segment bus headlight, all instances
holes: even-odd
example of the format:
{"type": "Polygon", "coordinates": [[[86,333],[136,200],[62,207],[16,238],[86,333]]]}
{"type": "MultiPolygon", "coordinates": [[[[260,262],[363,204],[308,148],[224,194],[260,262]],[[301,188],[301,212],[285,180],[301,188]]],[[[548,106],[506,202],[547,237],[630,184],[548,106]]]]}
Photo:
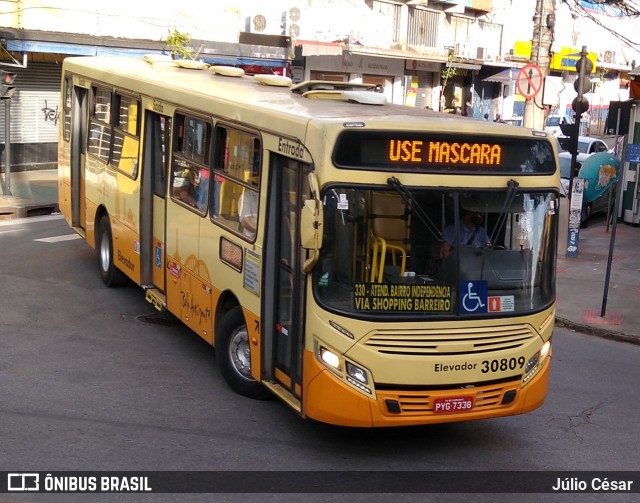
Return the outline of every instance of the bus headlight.
{"type": "Polygon", "coordinates": [[[532,371],[536,369],[540,359],[539,357],[539,353],[536,353],[528,360],[525,366],[525,375],[527,375],[532,371]]]}
{"type": "Polygon", "coordinates": [[[368,380],[367,375],[365,371],[359,367],[349,362],[346,362],[346,366],[347,374],[359,382],[363,384],[368,384],[368,380]]]}
{"type": "Polygon", "coordinates": [[[523,384],[526,384],[537,372],[541,366],[548,355],[551,347],[551,341],[549,340],[543,344],[543,346],[540,351],[535,354],[526,362],[525,369],[525,374],[523,380],[523,384]]]}
{"type": "Polygon", "coordinates": [[[327,365],[337,370],[341,369],[340,368],[340,360],[339,356],[324,347],[320,347],[319,351],[321,360],[327,365]]]}
{"type": "Polygon", "coordinates": [[[550,350],[551,346],[551,340],[550,340],[546,342],[545,343],[540,352],[540,356],[541,360],[544,360],[548,354],[550,350]]]}
{"type": "Polygon", "coordinates": [[[347,382],[354,386],[360,390],[370,395],[373,394],[371,390],[368,386],[368,379],[366,371],[352,363],[347,361],[346,364],[347,375],[346,378],[347,382]]]}
{"type": "Polygon", "coordinates": [[[316,356],[323,364],[337,376],[362,392],[368,395],[374,395],[369,383],[369,374],[365,369],[345,359],[337,353],[327,348],[316,341],[316,356]]]}

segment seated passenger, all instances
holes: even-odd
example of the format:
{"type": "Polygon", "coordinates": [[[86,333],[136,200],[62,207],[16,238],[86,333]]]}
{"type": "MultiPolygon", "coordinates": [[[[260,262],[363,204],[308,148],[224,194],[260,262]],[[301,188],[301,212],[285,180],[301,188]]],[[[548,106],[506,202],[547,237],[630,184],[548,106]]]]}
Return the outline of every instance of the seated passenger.
{"type": "Polygon", "coordinates": [[[255,237],[257,226],[258,200],[258,193],[252,190],[245,188],[238,202],[238,208],[240,224],[241,229],[245,236],[251,238],[255,237]]]}
{"type": "Polygon", "coordinates": [[[195,192],[195,187],[193,181],[193,176],[190,170],[185,170],[181,177],[175,176],[173,183],[173,196],[182,201],[190,206],[196,206],[197,201],[194,196],[195,192]]]}
{"type": "Polygon", "coordinates": [[[472,246],[483,249],[491,246],[489,237],[483,225],[483,213],[465,209],[459,225],[460,236],[455,236],[455,225],[452,224],[446,227],[443,234],[444,242],[442,246],[441,253],[442,258],[446,257],[459,242],[463,246],[472,246]]]}

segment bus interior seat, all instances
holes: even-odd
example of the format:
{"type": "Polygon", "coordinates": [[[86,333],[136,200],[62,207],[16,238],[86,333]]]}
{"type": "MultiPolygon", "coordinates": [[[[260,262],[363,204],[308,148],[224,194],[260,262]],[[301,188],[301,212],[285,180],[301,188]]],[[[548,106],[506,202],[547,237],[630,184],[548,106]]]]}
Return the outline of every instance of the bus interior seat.
{"type": "Polygon", "coordinates": [[[371,197],[371,211],[369,215],[371,227],[372,254],[371,269],[371,282],[382,282],[388,253],[391,253],[393,265],[397,265],[396,253],[401,255],[400,276],[405,272],[407,257],[407,251],[405,243],[408,233],[409,221],[405,205],[399,194],[382,192],[372,192],[371,197]]]}

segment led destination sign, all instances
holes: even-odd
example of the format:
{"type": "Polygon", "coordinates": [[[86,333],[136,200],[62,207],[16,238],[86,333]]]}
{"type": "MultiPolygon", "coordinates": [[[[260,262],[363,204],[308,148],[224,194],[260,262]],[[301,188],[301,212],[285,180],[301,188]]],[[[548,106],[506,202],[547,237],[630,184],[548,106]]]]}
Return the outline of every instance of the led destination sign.
{"type": "Polygon", "coordinates": [[[391,140],[389,142],[389,152],[388,159],[392,162],[407,162],[435,164],[465,164],[482,166],[483,165],[500,165],[502,152],[502,148],[500,144],[457,142],[444,141],[440,142],[433,141],[425,142],[421,140],[391,140]]]}
{"type": "Polygon", "coordinates": [[[553,148],[546,138],[519,138],[499,136],[450,134],[434,134],[410,132],[390,132],[354,131],[344,131],[338,139],[334,152],[334,164],[341,168],[431,172],[499,174],[515,173],[553,174],[556,168],[553,148]]]}

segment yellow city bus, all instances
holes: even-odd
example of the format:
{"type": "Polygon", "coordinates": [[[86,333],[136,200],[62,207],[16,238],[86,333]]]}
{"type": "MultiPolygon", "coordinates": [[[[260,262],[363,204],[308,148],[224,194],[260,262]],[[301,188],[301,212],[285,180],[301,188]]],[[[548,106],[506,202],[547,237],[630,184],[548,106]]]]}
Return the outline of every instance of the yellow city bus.
{"type": "Polygon", "coordinates": [[[64,60],[59,155],[59,205],[69,225],[96,249],[100,274],[107,287],[135,282],[157,309],[169,311],[215,348],[222,375],[236,392],[253,398],[280,397],[302,417],[334,424],[361,427],[397,426],[472,420],[526,413],[542,405],[547,391],[555,310],[555,274],[560,182],[555,143],[543,132],[385,103],[385,97],[362,84],[314,81],[292,85],[289,79],[276,76],[249,76],[235,68],[178,63],[157,58],[74,57],[64,60]]]}

